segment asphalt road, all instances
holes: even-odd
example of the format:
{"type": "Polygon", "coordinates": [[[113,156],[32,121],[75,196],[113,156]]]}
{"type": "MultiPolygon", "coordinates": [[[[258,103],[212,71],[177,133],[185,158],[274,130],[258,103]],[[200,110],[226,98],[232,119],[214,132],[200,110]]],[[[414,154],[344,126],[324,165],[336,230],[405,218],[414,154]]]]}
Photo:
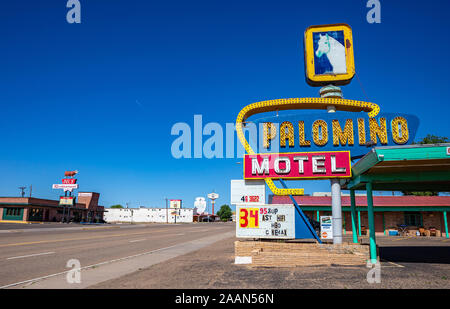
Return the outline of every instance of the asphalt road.
{"type": "Polygon", "coordinates": [[[82,267],[122,258],[176,245],[207,237],[216,234],[223,234],[234,230],[234,223],[199,223],[193,224],[164,225],[160,224],[140,225],[123,225],[80,227],[76,230],[72,229],[57,228],[48,230],[39,228],[31,231],[0,233],[0,287],[4,287],[12,284],[69,270],[66,265],[70,259],[76,259],[80,261],[82,267]]]}

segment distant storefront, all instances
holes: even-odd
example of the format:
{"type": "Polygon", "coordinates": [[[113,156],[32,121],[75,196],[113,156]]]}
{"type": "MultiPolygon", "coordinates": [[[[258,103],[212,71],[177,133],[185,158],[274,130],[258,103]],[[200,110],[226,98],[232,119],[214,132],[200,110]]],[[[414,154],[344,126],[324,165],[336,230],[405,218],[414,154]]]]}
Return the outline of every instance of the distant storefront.
{"type": "Polygon", "coordinates": [[[81,222],[79,221],[90,222],[99,222],[103,220],[104,207],[98,205],[99,193],[91,192],[78,192],[77,203],[70,207],[60,205],[60,200],[53,200],[30,197],[0,197],[0,221],[9,222],[15,221],[30,222],[61,222],[63,218],[68,221],[81,222]]]}
{"type": "MultiPolygon", "coordinates": [[[[379,235],[393,235],[402,234],[415,235],[418,233],[425,236],[446,236],[446,225],[449,221],[450,203],[450,196],[373,196],[374,208],[375,233],[379,235]]],[[[331,215],[331,196],[295,196],[297,202],[306,215],[315,220],[319,221],[320,216],[331,215]]],[[[366,196],[356,196],[356,207],[358,220],[357,225],[359,235],[369,235],[367,208],[367,200],[366,196]]],[[[350,196],[342,196],[343,224],[344,234],[352,234],[352,229],[350,201],[350,196]]],[[[270,196],[270,203],[277,204],[293,204],[289,196],[270,196]]]]}

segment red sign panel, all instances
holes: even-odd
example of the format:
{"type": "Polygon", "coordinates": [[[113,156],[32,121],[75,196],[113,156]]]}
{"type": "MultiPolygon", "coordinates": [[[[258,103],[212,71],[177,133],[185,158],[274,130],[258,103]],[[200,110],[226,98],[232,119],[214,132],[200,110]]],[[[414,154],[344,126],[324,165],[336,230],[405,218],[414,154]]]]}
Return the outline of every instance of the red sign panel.
{"type": "Polygon", "coordinates": [[[76,184],[77,180],[78,179],[70,178],[71,179],[65,178],[67,179],[62,179],[62,184],[76,184]]]}
{"type": "Polygon", "coordinates": [[[244,160],[244,179],[262,179],[266,178],[279,179],[313,179],[336,178],[347,178],[351,177],[351,164],[349,151],[338,151],[334,152],[303,152],[299,153],[265,154],[245,155],[244,160]]]}

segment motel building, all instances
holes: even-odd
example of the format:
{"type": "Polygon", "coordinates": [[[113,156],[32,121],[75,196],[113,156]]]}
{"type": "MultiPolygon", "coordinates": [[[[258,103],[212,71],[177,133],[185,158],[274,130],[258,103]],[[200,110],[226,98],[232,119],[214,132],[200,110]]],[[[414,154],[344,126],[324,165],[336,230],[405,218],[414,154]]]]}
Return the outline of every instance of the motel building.
{"type": "Polygon", "coordinates": [[[73,207],[61,206],[59,200],[42,199],[31,197],[0,197],[0,222],[18,222],[22,223],[29,222],[61,222],[64,215],[67,220],[77,222],[98,222],[103,221],[104,207],[98,205],[99,198],[100,194],[95,192],[78,192],[77,201],[73,207]]]}
{"type": "MultiPolygon", "coordinates": [[[[447,224],[450,218],[450,196],[373,196],[373,201],[375,228],[375,234],[378,236],[389,236],[400,235],[417,236],[418,231],[420,236],[426,236],[447,237],[446,232],[448,228],[447,224]]],[[[313,194],[313,196],[295,196],[294,198],[306,215],[313,220],[319,221],[320,216],[331,216],[331,193],[319,195],[313,194]]],[[[357,220],[357,228],[358,236],[368,236],[370,231],[369,228],[367,206],[367,196],[358,194],[355,198],[356,202],[357,220]]],[[[343,235],[352,235],[351,204],[350,195],[343,195],[341,198],[342,207],[343,235]]],[[[289,196],[270,196],[268,201],[272,204],[293,204],[289,196]]]]}

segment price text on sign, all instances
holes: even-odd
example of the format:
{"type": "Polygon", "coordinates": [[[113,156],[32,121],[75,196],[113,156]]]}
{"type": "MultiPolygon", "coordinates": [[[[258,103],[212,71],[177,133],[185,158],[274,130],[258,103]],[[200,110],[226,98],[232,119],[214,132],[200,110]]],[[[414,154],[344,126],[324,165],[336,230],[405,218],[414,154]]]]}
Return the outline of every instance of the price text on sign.
{"type": "Polygon", "coordinates": [[[259,203],[260,201],[259,196],[242,196],[241,201],[245,203],[259,203]]]}
{"type": "Polygon", "coordinates": [[[243,228],[258,228],[259,226],[259,209],[257,208],[241,208],[240,211],[240,217],[239,215],[240,221],[240,227],[243,228]]]}

